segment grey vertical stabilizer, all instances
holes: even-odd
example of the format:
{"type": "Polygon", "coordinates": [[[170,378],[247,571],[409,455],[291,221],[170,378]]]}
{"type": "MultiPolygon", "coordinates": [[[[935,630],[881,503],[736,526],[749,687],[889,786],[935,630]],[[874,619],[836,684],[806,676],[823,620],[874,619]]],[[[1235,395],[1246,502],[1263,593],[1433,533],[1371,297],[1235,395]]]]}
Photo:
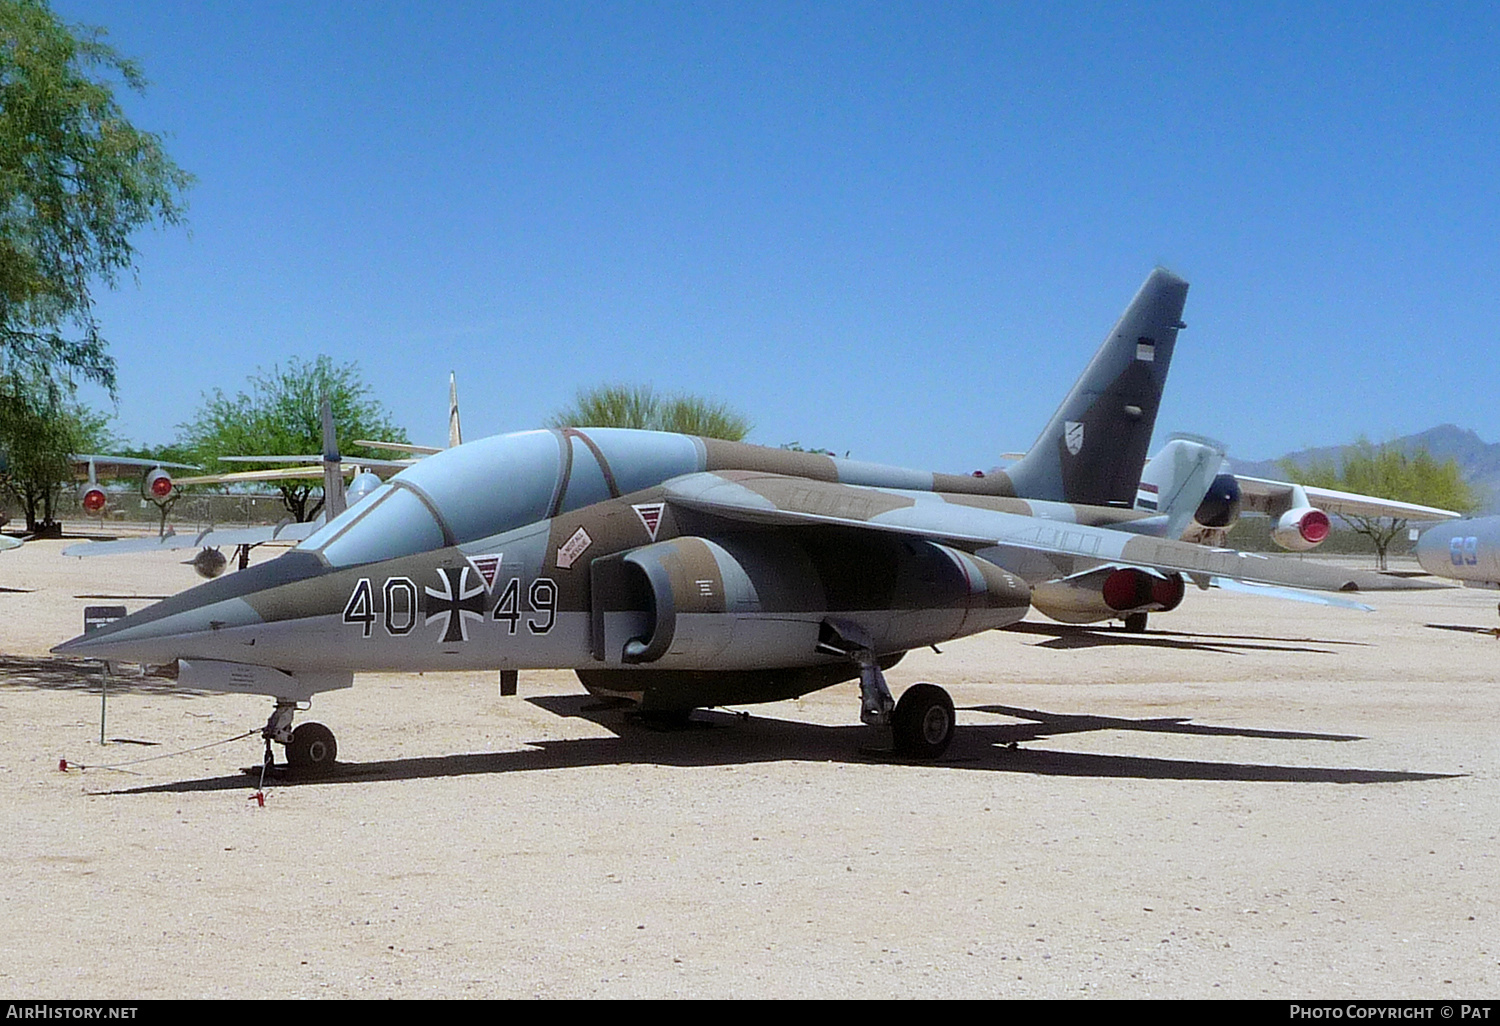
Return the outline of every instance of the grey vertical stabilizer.
{"type": "Polygon", "coordinates": [[[1029,498],[1097,505],[1133,505],[1172,357],[1189,283],[1159,267],[1147,279],[1031,449],[1019,462],[1005,469],[1018,495],[1029,498]]]}

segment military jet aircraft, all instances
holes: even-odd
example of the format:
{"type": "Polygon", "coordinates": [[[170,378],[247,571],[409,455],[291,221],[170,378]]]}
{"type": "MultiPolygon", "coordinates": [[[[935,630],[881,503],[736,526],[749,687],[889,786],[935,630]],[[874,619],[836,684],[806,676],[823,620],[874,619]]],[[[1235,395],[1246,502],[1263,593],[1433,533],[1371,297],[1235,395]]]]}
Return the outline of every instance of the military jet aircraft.
{"type": "MultiPolygon", "coordinates": [[[[1244,476],[1223,469],[1215,478],[1182,539],[1222,546],[1225,536],[1243,514],[1269,516],[1275,521],[1270,538],[1283,549],[1302,553],[1317,548],[1332,531],[1329,514],[1397,518],[1421,521],[1441,521],[1461,517],[1456,511],[1313,486],[1244,476]]],[[[1153,513],[1162,500],[1161,477],[1169,472],[1165,464],[1158,466],[1154,459],[1143,469],[1135,507],[1153,513]]],[[[1174,436],[1191,440],[1195,436],[1174,436]]]]}
{"type": "Polygon", "coordinates": [[[89,514],[101,515],[108,505],[109,494],[98,481],[100,477],[123,477],[141,472],[140,493],[143,498],[159,503],[168,499],[176,487],[170,471],[199,469],[189,465],[149,459],[96,454],[75,454],[68,457],[76,478],[83,481],[78,492],[81,507],[89,514]]]}
{"type": "Polygon", "coordinates": [[[1183,508],[1153,519],[1129,508],[1138,482],[1123,472],[1073,475],[1099,435],[1117,426],[1132,439],[1153,388],[1153,363],[1176,335],[1186,283],[1158,270],[1117,327],[1129,342],[1123,367],[1107,338],[1094,401],[1076,410],[1065,406],[1031,451],[1010,472],[966,475],[925,472],[678,434],[622,429],[554,429],[495,436],[438,452],[409,467],[281,557],[190,590],[53,649],[61,654],[176,666],[181,687],[270,695],[276,703],[262,735],[285,745],[288,763],[302,771],[328,767],[337,755],[335,736],[320,723],[291,724],[300,705],[319,692],[351,686],[356,671],[500,670],[504,687],[519,669],[572,668],[591,693],[632,700],[647,714],[680,719],[696,707],[776,701],[858,678],[863,722],[890,730],[894,749],[912,757],[937,758],[952,740],[955,716],[948,693],[932,684],[912,685],[894,702],[884,674],[906,651],[1014,623],[1045,593],[1053,603],[1119,610],[1168,608],[1180,601],[1188,581],[1205,588],[1217,579],[1332,591],[1346,589],[1351,575],[1333,568],[1194,545],[1152,534],[1184,519],[1183,508]],[[1019,488],[1093,488],[1115,506],[1019,499],[1019,488]]]}
{"type": "Polygon", "coordinates": [[[367,460],[345,462],[339,452],[330,403],[326,399],[322,406],[323,454],[317,455],[222,457],[228,461],[289,462],[298,466],[187,477],[168,484],[167,495],[176,486],[249,483],[322,477],[324,484],[324,511],[311,521],[299,523],[288,520],[271,527],[211,528],[191,534],[179,534],[167,529],[158,537],[81,543],[63,550],[62,555],[78,558],[195,548],[200,550],[191,562],[199,576],[212,579],[224,572],[228,562],[221,549],[228,547],[235,549],[240,569],[247,567],[250,549],[262,544],[303,541],[330,519],[359,501],[380,485],[381,480],[370,468],[375,467],[391,473],[409,466],[413,461],[367,460]],[[353,476],[347,488],[344,483],[344,476],[353,476]]]}

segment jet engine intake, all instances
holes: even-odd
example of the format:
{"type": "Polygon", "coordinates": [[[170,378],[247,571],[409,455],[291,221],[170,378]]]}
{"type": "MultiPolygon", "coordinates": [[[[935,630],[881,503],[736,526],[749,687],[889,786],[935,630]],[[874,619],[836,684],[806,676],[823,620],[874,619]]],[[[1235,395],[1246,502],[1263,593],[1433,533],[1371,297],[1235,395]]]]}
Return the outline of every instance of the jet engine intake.
{"type": "Polygon", "coordinates": [[[158,467],[147,473],[142,482],[142,492],[144,497],[160,500],[168,498],[172,493],[174,484],[170,475],[165,469],[158,467]]]}
{"type": "Polygon", "coordinates": [[[1180,605],[1185,593],[1185,585],[1181,574],[1172,573],[1161,575],[1137,568],[1106,568],[1064,580],[1046,582],[1033,588],[1032,605],[1050,618],[1067,623],[1086,623],[1122,617],[1131,613],[1169,611],[1180,605]]]}
{"type": "Polygon", "coordinates": [[[701,666],[710,661],[720,670],[782,667],[817,661],[819,630],[830,613],[859,625],[881,656],[1017,621],[1029,608],[1030,591],[1025,582],[981,558],[921,539],[850,532],[804,544],[786,535],[751,533],[712,538],[679,537],[595,561],[591,567],[594,657],[613,665],[701,666]]]}
{"type": "Polygon", "coordinates": [[[1237,479],[1232,474],[1224,473],[1215,477],[1194,515],[1195,521],[1200,527],[1227,530],[1237,522],[1241,509],[1241,490],[1237,479]]]}
{"type": "Polygon", "coordinates": [[[92,514],[98,514],[102,512],[107,504],[107,496],[103,488],[96,484],[89,483],[81,488],[79,494],[79,501],[85,512],[92,514]]]}
{"type": "Polygon", "coordinates": [[[1310,506],[1290,509],[1278,519],[1270,535],[1277,545],[1291,551],[1307,551],[1316,547],[1326,539],[1332,527],[1327,513],[1310,506]]]}

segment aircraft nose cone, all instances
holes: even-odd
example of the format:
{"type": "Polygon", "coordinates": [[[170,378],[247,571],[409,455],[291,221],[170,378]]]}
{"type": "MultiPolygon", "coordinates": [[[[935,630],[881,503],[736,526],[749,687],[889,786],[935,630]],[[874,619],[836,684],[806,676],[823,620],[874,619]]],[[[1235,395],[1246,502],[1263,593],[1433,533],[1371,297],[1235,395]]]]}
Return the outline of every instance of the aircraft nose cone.
{"type": "Polygon", "coordinates": [[[294,551],[275,559],[195,587],[98,629],[73,638],[51,649],[55,654],[164,665],[180,657],[223,658],[215,638],[221,630],[263,623],[262,617],[250,600],[260,593],[327,573],[329,568],[313,555],[294,551]]]}

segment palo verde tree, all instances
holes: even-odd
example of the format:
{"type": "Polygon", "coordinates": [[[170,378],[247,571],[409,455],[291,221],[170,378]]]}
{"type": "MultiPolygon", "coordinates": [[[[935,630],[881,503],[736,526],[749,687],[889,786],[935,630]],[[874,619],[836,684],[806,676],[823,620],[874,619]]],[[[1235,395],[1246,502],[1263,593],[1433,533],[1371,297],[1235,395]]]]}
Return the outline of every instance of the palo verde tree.
{"type": "Polygon", "coordinates": [[[614,384],[579,390],[573,405],[563,409],[547,420],[551,427],[619,427],[666,431],[736,441],[743,440],[753,426],[746,418],[725,404],[689,395],[660,396],[649,386],[614,384]]]}
{"type": "MultiPolygon", "coordinates": [[[[359,438],[406,443],[407,432],[393,424],[381,403],[373,399],[354,362],[338,365],[323,354],[310,363],[293,358],[284,370],[278,365],[249,377],[249,390],[228,398],[220,389],[207,398],[191,422],[179,426],[182,449],[192,454],[190,462],[209,467],[222,456],[301,455],[317,459],[322,450],[321,406],[324,398],[329,399],[342,456],[355,463],[360,457],[389,458],[389,454],[348,447],[346,441],[359,438]]],[[[299,522],[313,519],[323,507],[321,477],[279,482],[277,486],[288,512],[299,522]]],[[[221,463],[219,471],[285,468],[285,464],[221,463]]]]}
{"type": "Polygon", "coordinates": [[[0,0],[0,374],[41,392],[41,402],[55,406],[79,378],[115,390],[115,366],[92,313],[91,290],[99,282],[110,288],[133,261],[132,233],[149,224],[179,225],[185,210],[181,196],[193,180],[166,156],[160,137],[135,128],[115,100],[116,84],[140,92],[146,84],[139,66],[103,43],[104,30],[63,24],[44,0],[0,0]]]}
{"type": "Polygon", "coordinates": [[[53,528],[55,503],[61,489],[73,481],[72,454],[101,451],[111,441],[104,416],[70,400],[49,402],[44,388],[20,386],[6,377],[0,380],[0,470],[0,486],[24,511],[27,531],[32,534],[53,528]]]}
{"type": "MultiPolygon", "coordinates": [[[[1362,438],[1344,450],[1339,460],[1321,460],[1302,466],[1283,460],[1281,466],[1289,479],[1297,483],[1419,504],[1462,513],[1474,513],[1480,503],[1473,490],[1463,479],[1455,460],[1439,463],[1426,449],[1408,450],[1392,445],[1374,445],[1362,438]]],[[[1350,514],[1338,514],[1355,532],[1369,537],[1376,550],[1379,569],[1386,570],[1389,545],[1408,526],[1408,518],[1379,517],[1350,514]]]]}

